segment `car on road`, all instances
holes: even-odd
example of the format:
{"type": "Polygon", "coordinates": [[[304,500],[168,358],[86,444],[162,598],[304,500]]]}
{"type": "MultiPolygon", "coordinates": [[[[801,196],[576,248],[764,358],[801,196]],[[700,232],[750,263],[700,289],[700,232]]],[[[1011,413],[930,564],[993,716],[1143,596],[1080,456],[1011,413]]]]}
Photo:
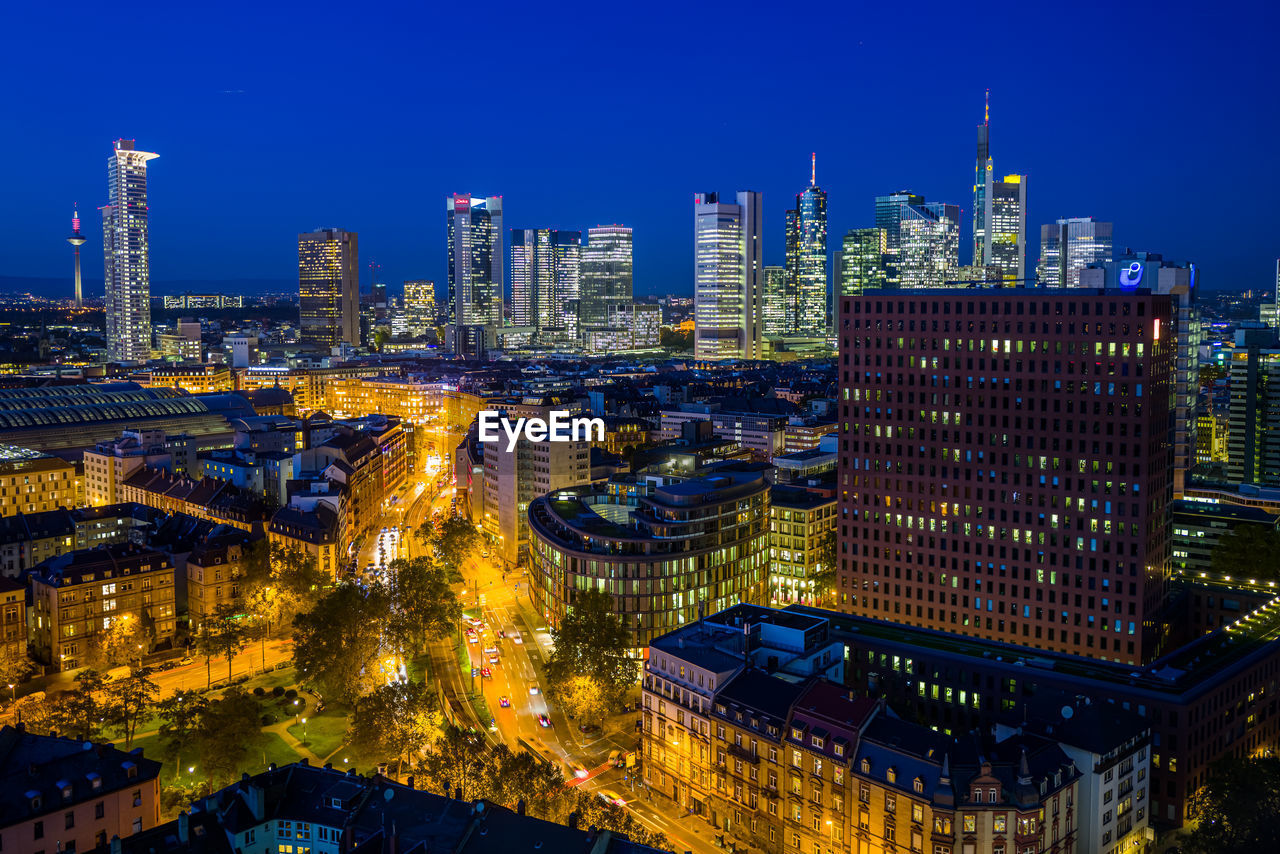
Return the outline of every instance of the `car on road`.
{"type": "Polygon", "coordinates": [[[485,550],[481,552],[481,557],[487,559],[490,555],[489,551],[485,550]]]}
{"type": "Polygon", "coordinates": [[[539,687],[536,685],[530,685],[529,690],[530,695],[539,695],[539,687]]]}
{"type": "Polygon", "coordinates": [[[492,673],[490,667],[485,667],[481,669],[481,674],[483,678],[492,678],[492,673]]]}
{"type": "Polygon", "coordinates": [[[491,653],[488,658],[489,663],[496,666],[499,662],[499,657],[497,653],[491,653]]]}
{"type": "Polygon", "coordinates": [[[549,718],[546,714],[538,714],[537,718],[538,722],[543,728],[547,728],[551,727],[551,722],[549,718]]]}
{"type": "Polygon", "coordinates": [[[511,704],[509,699],[505,694],[499,698],[499,703],[500,707],[505,708],[509,708],[511,704]]]}
{"type": "Polygon", "coordinates": [[[193,658],[189,656],[184,656],[179,662],[179,666],[189,665],[193,663],[193,658]]]}
{"type": "Polygon", "coordinates": [[[597,794],[608,803],[620,806],[626,806],[626,800],[615,791],[611,790],[600,790],[597,794]]]}
{"type": "Polygon", "coordinates": [[[589,772],[581,763],[573,762],[566,762],[566,766],[572,775],[572,776],[583,780],[589,776],[589,772]]]}
{"type": "Polygon", "coordinates": [[[468,634],[468,643],[475,644],[479,643],[479,638],[473,634],[468,634]]]}
{"type": "Polygon", "coordinates": [[[522,644],[523,642],[521,634],[517,631],[513,631],[510,640],[515,644],[522,644]]]}

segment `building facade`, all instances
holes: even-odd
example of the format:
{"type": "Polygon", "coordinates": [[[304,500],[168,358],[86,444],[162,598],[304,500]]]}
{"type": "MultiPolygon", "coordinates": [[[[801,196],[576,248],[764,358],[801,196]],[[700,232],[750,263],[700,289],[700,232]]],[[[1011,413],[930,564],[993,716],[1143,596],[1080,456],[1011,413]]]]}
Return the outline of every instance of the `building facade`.
{"type": "Polygon", "coordinates": [[[74,464],[55,456],[11,445],[0,445],[0,517],[45,512],[64,507],[74,507],[80,502],[77,493],[78,480],[74,464]]]}
{"type": "Polygon", "coordinates": [[[545,344],[562,344],[575,341],[578,336],[579,281],[582,250],[580,232],[551,229],[512,229],[511,234],[510,261],[511,279],[511,319],[514,326],[532,327],[535,341],[545,344]]]}
{"type": "Polygon", "coordinates": [[[840,490],[840,608],[853,614],[1130,663],[1143,663],[1157,656],[1165,644],[1165,602],[1170,568],[1169,515],[1173,496],[1171,430],[1176,347],[1173,299],[1143,291],[995,291],[880,292],[842,298],[840,357],[840,490]]]}
{"type": "Polygon", "coordinates": [[[434,282],[429,280],[405,280],[404,285],[404,314],[406,319],[407,335],[414,338],[424,335],[430,330],[435,329],[438,322],[438,312],[435,299],[434,282]]]}
{"type": "Polygon", "coordinates": [[[613,225],[589,228],[587,242],[582,248],[579,288],[579,327],[584,336],[593,326],[612,326],[612,313],[619,306],[631,304],[633,299],[633,231],[629,226],[613,225]]]}
{"type": "Polygon", "coordinates": [[[359,345],[359,280],[358,237],[356,233],[334,228],[326,228],[298,235],[298,255],[301,341],[324,347],[332,347],[340,344],[359,345]]]}
{"type": "Polygon", "coordinates": [[[535,608],[556,625],[583,590],[608,592],[637,653],[654,637],[739,601],[762,603],[767,601],[769,488],[761,467],[726,464],[692,477],[661,479],[617,477],[602,487],[560,488],[529,503],[531,593],[535,608]]]}
{"type": "Polygon", "coordinates": [[[474,197],[469,194],[456,194],[446,199],[448,250],[448,277],[449,323],[464,326],[500,327],[503,322],[503,291],[505,287],[502,197],[474,197]]]}
{"type": "Polygon", "coordinates": [[[959,210],[958,206],[942,203],[926,203],[918,205],[905,205],[901,207],[898,227],[899,239],[896,259],[898,284],[904,288],[942,288],[958,274],[959,210]]]}
{"type": "Polygon", "coordinates": [[[136,149],[134,140],[119,139],[114,144],[114,151],[108,161],[109,203],[102,208],[105,270],[105,305],[107,356],[110,361],[129,363],[143,362],[150,358],[152,345],[150,308],[148,162],[160,155],[136,149]]]}
{"type": "Polygon", "coordinates": [[[1080,285],[1080,273],[1085,267],[1104,264],[1112,260],[1113,244],[1113,223],[1099,222],[1090,217],[1057,219],[1053,224],[1041,226],[1041,256],[1037,271],[1038,284],[1047,287],[1076,287],[1080,285]]]}
{"type": "Polygon", "coordinates": [[[123,483],[143,467],[163,468],[173,471],[173,458],[166,446],[165,431],[155,430],[125,431],[118,439],[100,443],[84,450],[84,486],[86,503],[92,506],[114,505],[123,501],[123,483]]]}
{"type": "Polygon", "coordinates": [[[975,169],[973,228],[974,247],[972,264],[977,267],[992,266],[999,268],[1001,276],[1006,282],[1021,281],[1025,275],[1027,190],[1027,176],[1014,174],[1005,176],[1001,181],[996,179],[989,144],[989,109],[984,114],[984,123],[977,128],[977,153],[975,169]]]}
{"type": "Polygon", "coordinates": [[[149,646],[144,652],[174,639],[177,613],[175,568],[168,554],[128,543],[120,543],[64,554],[35,567],[28,576],[32,601],[31,642],[33,655],[51,671],[72,670],[86,665],[92,658],[113,622],[120,620],[136,621],[146,632],[149,646]]]}
{"type": "Polygon", "coordinates": [[[827,334],[828,277],[827,270],[827,193],[816,185],[816,155],[810,186],[796,196],[795,207],[786,213],[786,275],[782,314],[784,331],[780,334],[804,337],[821,337],[827,334]]]}
{"type": "Polygon", "coordinates": [[[817,597],[813,588],[813,576],[820,569],[831,569],[821,565],[824,540],[834,536],[836,525],[836,499],[834,493],[824,494],[818,491],[774,485],[771,490],[770,545],[770,602],[775,603],[803,602],[817,605],[817,597]]]}
{"type": "Polygon", "coordinates": [[[694,351],[697,358],[760,359],[762,335],[762,229],[763,212],[761,192],[740,191],[735,203],[721,203],[717,193],[698,193],[694,197],[695,286],[694,309],[694,351]]]}
{"type": "Polygon", "coordinates": [[[888,261],[889,257],[888,234],[885,228],[872,227],[849,230],[845,235],[835,265],[836,271],[835,302],[840,296],[861,294],[864,290],[868,290],[886,287],[890,283],[888,279],[888,261]]]}

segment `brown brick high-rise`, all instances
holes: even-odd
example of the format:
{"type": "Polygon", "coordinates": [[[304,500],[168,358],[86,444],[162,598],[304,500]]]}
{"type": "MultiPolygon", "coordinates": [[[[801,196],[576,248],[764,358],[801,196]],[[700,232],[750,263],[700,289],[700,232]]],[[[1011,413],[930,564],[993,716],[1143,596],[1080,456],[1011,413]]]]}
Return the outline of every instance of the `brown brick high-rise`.
{"type": "Polygon", "coordinates": [[[971,289],[957,290],[876,291],[841,299],[839,321],[841,399],[839,608],[853,614],[1046,649],[1137,664],[1157,657],[1164,633],[1161,623],[1170,562],[1169,504],[1172,499],[1171,442],[1174,306],[1169,297],[1141,291],[971,289]]]}

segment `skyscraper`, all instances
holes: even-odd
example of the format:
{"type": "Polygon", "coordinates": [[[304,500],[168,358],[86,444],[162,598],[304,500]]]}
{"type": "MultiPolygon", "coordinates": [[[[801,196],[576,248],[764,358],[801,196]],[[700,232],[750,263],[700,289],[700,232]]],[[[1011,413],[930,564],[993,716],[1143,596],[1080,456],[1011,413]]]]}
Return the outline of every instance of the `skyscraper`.
{"type": "Polygon", "coordinates": [[[994,178],[994,166],[989,147],[989,101],[984,113],[984,122],[977,128],[977,155],[975,168],[973,229],[974,233],[973,267],[998,266],[1007,282],[1024,278],[1026,245],[1026,175],[1011,174],[998,181],[994,178]]]}
{"type": "Polygon", "coordinates": [[[616,307],[633,301],[633,233],[630,227],[613,225],[592,227],[588,232],[588,241],[581,251],[581,270],[579,280],[579,326],[580,330],[608,325],[616,307]]]}
{"type": "Polygon", "coordinates": [[[1041,226],[1041,257],[1037,269],[1037,278],[1040,285],[1047,287],[1078,287],[1081,269],[1093,264],[1102,264],[1112,259],[1113,241],[1113,223],[1095,221],[1090,217],[1058,219],[1058,221],[1041,226]]]}
{"type": "Polygon", "coordinates": [[[301,342],[329,348],[343,343],[360,345],[360,307],[358,253],[358,237],[356,233],[334,228],[324,228],[298,235],[298,256],[301,342]]]}
{"type": "Polygon", "coordinates": [[[894,193],[875,197],[875,227],[885,229],[887,251],[886,260],[886,286],[895,286],[899,283],[898,266],[901,231],[900,227],[903,205],[924,205],[924,197],[907,191],[901,191],[894,193]]]}
{"type": "Polygon", "coordinates": [[[511,317],[513,325],[532,327],[537,344],[564,343],[577,338],[579,286],[581,258],[581,232],[552,229],[512,229],[511,235],[511,317]]]}
{"type": "Polygon", "coordinates": [[[83,305],[80,248],[87,240],[80,232],[80,220],[77,207],[73,212],[73,234],[66,239],[74,248],[74,297],[75,307],[80,309],[83,305]]]}
{"type": "Polygon", "coordinates": [[[840,608],[858,615],[1132,664],[1146,663],[1161,653],[1170,562],[1171,449],[1176,336],[1170,333],[1177,308],[1173,297],[1144,291],[943,289],[929,292],[879,291],[841,298],[840,351],[849,364],[840,392],[840,422],[849,424],[849,445],[841,448],[840,608]],[[1066,378],[1088,368],[1088,382],[1066,378]],[[918,333],[877,334],[900,326],[918,333]],[[1065,372],[1061,380],[1051,370],[1059,358],[1065,372]],[[1106,376],[1092,376],[1094,364],[1105,367],[1106,376]]]}
{"type": "Polygon", "coordinates": [[[1230,385],[1227,472],[1230,482],[1274,486],[1280,485],[1280,342],[1273,328],[1237,328],[1229,365],[1230,385]]]}
{"type": "Polygon", "coordinates": [[[956,277],[958,268],[959,218],[959,206],[943,203],[926,203],[922,204],[902,204],[899,209],[897,260],[897,277],[902,288],[924,288],[941,287],[956,277]]]}
{"type": "Polygon", "coordinates": [[[147,175],[147,162],[160,155],[136,150],[134,140],[119,139],[114,144],[114,152],[108,162],[109,184],[109,204],[102,207],[105,275],[105,310],[108,359],[120,362],[140,362],[150,358],[151,334],[149,270],[149,213],[147,175]]]}
{"type": "Polygon", "coordinates": [[[836,267],[836,304],[839,296],[860,294],[865,290],[885,287],[887,280],[888,242],[886,229],[877,227],[848,230],[843,239],[843,248],[838,254],[838,263],[836,267]]]}
{"type": "Polygon", "coordinates": [[[427,330],[437,325],[437,312],[433,280],[406,280],[404,284],[404,308],[407,330],[410,337],[417,337],[425,334],[427,330]]]}
{"type": "Polygon", "coordinates": [[[783,331],[778,334],[808,337],[821,337],[827,334],[826,310],[828,289],[827,270],[827,193],[816,186],[816,153],[813,157],[810,186],[796,196],[796,206],[786,213],[786,275],[782,314],[783,331]]]}
{"type": "Polygon", "coordinates": [[[762,193],[740,190],[736,204],[720,203],[717,193],[695,193],[695,294],[694,298],[695,355],[700,358],[760,358],[762,330],[762,193]]]}
{"type": "Polygon", "coordinates": [[[788,335],[793,316],[793,302],[789,301],[790,291],[787,279],[787,268],[783,266],[764,266],[762,270],[762,306],[761,310],[762,324],[762,335],[767,337],[788,335]]]}
{"type": "Polygon", "coordinates": [[[449,323],[458,325],[501,327],[503,321],[504,253],[501,197],[472,197],[469,193],[447,197],[449,323]]]}

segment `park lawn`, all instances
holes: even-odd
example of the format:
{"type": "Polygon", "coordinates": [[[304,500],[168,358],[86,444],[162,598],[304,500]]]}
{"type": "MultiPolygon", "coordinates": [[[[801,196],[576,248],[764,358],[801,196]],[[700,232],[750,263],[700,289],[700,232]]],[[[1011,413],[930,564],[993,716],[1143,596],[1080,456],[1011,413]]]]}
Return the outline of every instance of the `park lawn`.
{"type": "MultiPolygon", "coordinates": [[[[267,733],[262,750],[262,756],[264,753],[266,764],[275,763],[278,767],[298,761],[302,757],[277,733],[267,733]]],[[[253,756],[251,755],[249,764],[253,765],[253,756]]]]}
{"type": "Polygon", "coordinates": [[[309,748],[311,752],[322,758],[326,758],[344,744],[350,716],[344,711],[336,709],[327,709],[309,718],[305,726],[305,738],[303,725],[296,723],[288,727],[288,732],[309,748]]]}
{"type": "Polygon", "coordinates": [[[295,669],[291,666],[280,670],[276,670],[263,674],[256,674],[239,687],[251,693],[255,687],[262,687],[270,697],[272,689],[277,686],[285,688],[296,687],[298,683],[295,669]]]}

